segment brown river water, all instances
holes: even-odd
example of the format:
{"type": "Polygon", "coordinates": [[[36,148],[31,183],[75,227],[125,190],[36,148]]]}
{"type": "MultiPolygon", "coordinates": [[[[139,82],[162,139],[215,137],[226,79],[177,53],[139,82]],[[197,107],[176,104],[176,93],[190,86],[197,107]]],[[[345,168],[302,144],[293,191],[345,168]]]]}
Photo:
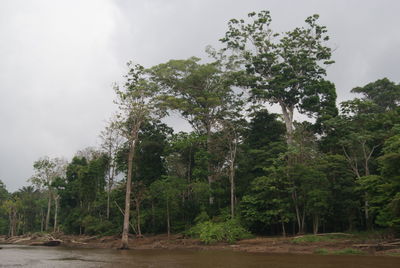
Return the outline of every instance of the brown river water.
{"type": "Polygon", "coordinates": [[[53,248],[12,245],[0,245],[0,267],[116,267],[204,267],[208,268],[219,267],[230,268],[239,267],[308,268],[352,268],[387,267],[400,268],[400,257],[366,256],[336,256],[281,254],[271,254],[259,253],[255,254],[220,250],[204,250],[200,251],[188,250],[132,250],[124,251],[109,249],[73,249],[58,247],[53,248]]]}

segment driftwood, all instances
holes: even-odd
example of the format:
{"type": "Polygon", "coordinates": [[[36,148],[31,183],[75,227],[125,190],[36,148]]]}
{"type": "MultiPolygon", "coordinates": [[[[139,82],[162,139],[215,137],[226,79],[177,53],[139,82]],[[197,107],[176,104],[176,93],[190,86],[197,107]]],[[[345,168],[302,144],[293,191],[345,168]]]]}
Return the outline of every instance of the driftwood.
{"type": "MultiPolygon", "coordinates": [[[[346,236],[353,236],[352,234],[344,233],[337,232],[333,233],[326,233],[312,234],[310,235],[321,236],[337,235],[346,236]]],[[[309,236],[309,234],[305,235],[298,235],[293,238],[300,238],[305,236],[309,236]]]]}
{"type": "Polygon", "coordinates": [[[52,241],[37,242],[33,242],[29,245],[34,246],[58,246],[60,245],[62,241],[60,240],[50,240],[52,241]]]}
{"type": "Polygon", "coordinates": [[[377,251],[393,249],[400,248],[400,239],[396,240],[394,240],[390,242],[375,243],[361,244],[356,244],[352,246],[356,247],[370,249],[376,250],[377,251]]]}
{"type": "Polygon", "coordinates": [[[10,242],[14,243],[18,243],[32,239],[30,237],[26,237],[24,238],[19,238],[15,240],[11,240],[10,238],[10,242]]]}
{"type": "Polygon", "coordinates": [[[98,236],[94,236],[90,237],[82,239],[82,241],[89,241],[94,240],[98,238],[98,236]]]}
{"type": "Polygon", "coordinates": [[[321,236],[334,235],[338,235],[349,236],[353,236],[353,234],[344,233],[338,232],[334,232],[336,233],[324,233],[316,234],[316,236],[321,236]]]}
{"type": "Polygon", "coordinates": [[[72,239],[73,240],[70,240],[71,243],[80,244],[89,244],[87,243],[76,241],[72,239]]]}

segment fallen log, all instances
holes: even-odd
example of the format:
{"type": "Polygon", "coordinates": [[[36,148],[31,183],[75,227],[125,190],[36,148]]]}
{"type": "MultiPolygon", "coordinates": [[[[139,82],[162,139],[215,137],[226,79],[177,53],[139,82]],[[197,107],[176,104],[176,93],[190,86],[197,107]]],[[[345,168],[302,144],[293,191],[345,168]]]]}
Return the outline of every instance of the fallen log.
{"type": "Polygon", "coordinates": [[[378,251],[393,249],[400,248],[400,246],[399,242],[395,242],[393,243],[385,243],[367,244],[355,244],[352,246],[360,248],[372,249],[378,251]]]}
{"type": "Polygon", "coordinates": [[[317,236],[327,236],[331,235],[346,236],[354,236],[353,234],[338,232],[334,232],[336,233],[324,233],[314,234],[317,236]]]}
{"type": "Polygon", "coordinates": [[[72,239],[72,240],[69,241],[72,243],[78,244],[82,244],[85,245],[89,243],[87,243],[76,241],[72,239]]]}
{"type": "Polygon", "coordinates": [[[26,237],[24,238],[19,238],[12,241],[12,243],[18,243],[32,239],[30,237],[26,237]]]}
{"type": "Polygon", "coordinates": [[[52,241],[37,242],[33,242],[29,245],[34,246],[58,246],[60,245],[62,241],[60,240],[50,240],[52,241]]]}

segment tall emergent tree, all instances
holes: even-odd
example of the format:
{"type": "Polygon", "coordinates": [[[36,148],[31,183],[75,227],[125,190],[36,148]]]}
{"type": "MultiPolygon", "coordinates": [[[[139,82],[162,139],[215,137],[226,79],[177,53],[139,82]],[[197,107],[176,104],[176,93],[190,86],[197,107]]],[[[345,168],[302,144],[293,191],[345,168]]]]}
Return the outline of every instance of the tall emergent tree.
{"type": "Polygon", "coordinates": [[[117,153],[120,149],[122,145],[123,140],[117,128],[115,123],[115,119],[111,119],[103,131],[101,131],[100,137],[102,141],[101,148],[106,154],[108,158],[108,163],[107,186],[107,220],[110,216],[110,198],[111,190],[113,186],[115,176],[117,175],[116,162],[117,153]]]}
{"type": "Polygon", "coordinates": [[[130,214],[131,188],[133,172],[133,162],[136,148],[138,141],[139,133],[140,129],[144,122],[153,118],[157,115],[162,115],[158,113],[157,102],[157,95],[158,89],[154,83],[150,82],[146,75],[146,72],[143,66],[129,62],[128,63],[129,72],[125,77],[126,81],[123,87],[121,89],[117,84],[114,88],[117,96],[116,103],[119,107],[118,121],[117,123],[122,134],[127,140],[129,145],[127,178],[126,183],[126,189],[125,206],[123,228],[121,244],[121,249],[128,249],[129,220],[130,214]]]}
{"type": "Polygon", "coordinates": [[[49,227],[50,216],[52,199],[55,193],[53,188],[52,184],[57,177],[64,176],[65,172],[66,165],[65,160],[58,158],[51,159],[46,156],[34,162],[35,175],[30,179],[40,190],[44,188],[47,192],[48,196],[48,204],[45,225],[45,230],[47,231],[49,227]]]}
{"type": "Polygon", "coordinates": [[[221,40],[226,46],[224,50],[230,51],[239,56],[245,68],[238,77],[238,85],[249,88],[253,100],[280,105],[286,127],[286,140],[288,145],[293,144],[293,118],[295,109],[308,114],[317,114],[324,117],[336,114],[335,103],[336,95],[334,85],[324,79],[326,72],[325,67],[332,63],[331,59],[331,49],[324,44],[329,40],[326,28],[317,24],[318,15],[310,16],[305,20],[308,26],[294,29],[282,34],[274,33],[270,27],[271,20],[270,11],[262,11],[258,13],[248,13],[249,21],[233,19],[228,22],[228,30],[221,40]]]}
{"type": "MultiPolygon", "coordinates": [[[[219,119],[225,117],[233,105],[234,93],[231,88],[231,80],[224,72],[219,61],[206,64],[199,63],[200,59],[193,57],[186,60],[170,60],[169,62],[155,66],[151,69],[154,80],[167,91],[164,100],[167,107],[173,110],[179,111],[183,118],[187,120],[195,130],[199,134],[205,137],[205,146],[208,156],[207,179],[210,186],[215,180],[213,169],[210,159],[212,149],[210,145],[213,132],[219,119]]],[[[213,204],[213,196],[210,194],[209,203],[213,204]]]]}

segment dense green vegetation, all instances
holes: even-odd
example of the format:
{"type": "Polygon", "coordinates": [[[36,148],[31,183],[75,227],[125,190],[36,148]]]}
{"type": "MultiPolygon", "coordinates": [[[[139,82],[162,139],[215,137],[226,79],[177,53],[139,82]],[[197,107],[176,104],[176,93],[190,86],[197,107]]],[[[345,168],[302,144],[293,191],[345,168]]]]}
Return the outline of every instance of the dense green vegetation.
{"type": "Polygon", "coordinates": [[[210,58],[206,63],[195,57],[183,60],[172,60],[147,69],[137,64],[129,63],[125,83],[115,86],[118,111],[101,134],[102,145],[98,148],[86,148],[76,154],[70,161],[43,157],[33,164],[35,174],[28,180],[31,184],[11,194],[0,180],[0,233],[12,236],[31,232],[56,231],[73,234],[103,235],[123,233],[128,240],[127,231],[138,234],[181,233],[199,238],[206,243],[221,241],[232,242],[251,234],[270,235],[385,229],[395,234],[400,232],[400,85],[384,78],[350,90],[358,96],[336,106],[335,84],[326,80],[326,67],[332,63],[326,28],[317,24],[318,15],[307,18],[305,26],[283,33],[274,33],[270,27],[271,18],[267,11],[249,14],[248,20],[230,20],[225,37],[220,40],[224,47],[220,51],[209,49],[210,58]],[[193,128],[193,132],[176,132],[162,121],[163,117],[174,112],[186,120],[193,128]],[[282,114],[270,113],[269,104],[276,104],[281,108],[282,114]],[[310,120],[299,120],[307,115],[310,120]]]}

